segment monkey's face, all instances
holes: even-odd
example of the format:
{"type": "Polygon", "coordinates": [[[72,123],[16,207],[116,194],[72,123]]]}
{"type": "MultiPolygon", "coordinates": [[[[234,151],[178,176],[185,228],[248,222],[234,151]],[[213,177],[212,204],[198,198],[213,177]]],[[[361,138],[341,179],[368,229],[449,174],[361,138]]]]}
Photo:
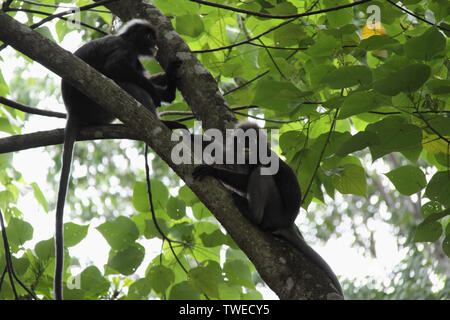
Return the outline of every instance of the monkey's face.
{"type": "Polygon", "coordinates": [[[148,28],[148,27],[143,29],[139,38],[137,42],[137,47],[139,51],[139,54],[142,55],[151,57],[155,57],[157,53],[158,49],[156,42],[157,36],[156,31],[152,28],[148,28]]]}
{"type": "Polygon", "coordinates": [[[234,157],[237,164],[241,164],[252,165],[261,163],[261,156],[270,156],[270,149],[268,145],[266,136],[259,129],[249,128],[244,130],[237,129],[233,138],[234,142],[234,157]]]}
{"type": "Polygon", "coordinates": [[[137,20],[139,21],[132,21],[126,25],[119,35],[127,41],[136,48],[137,54],[141,56],[154,57],[156,54],[158,49],[156,44],[157,38],[157,32],[155,28],[150,24],[144,21],[137,20]]]}

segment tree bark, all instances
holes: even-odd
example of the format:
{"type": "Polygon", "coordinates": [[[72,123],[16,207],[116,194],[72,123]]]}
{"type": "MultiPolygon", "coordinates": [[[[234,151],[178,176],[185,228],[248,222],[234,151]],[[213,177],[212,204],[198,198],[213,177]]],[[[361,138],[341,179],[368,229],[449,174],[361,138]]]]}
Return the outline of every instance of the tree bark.
{"type": "MultiPolygon", "coordinates": [[[[245,252],[269,287],[282,299],[333,299],[338,297],[331,281],[321,269],[307,260],[297,251],[285,242],[277,239],[271,235],[262,232],[243,217],[235,206],[229,193],[216,179],[208,178],[201,182],[194,181],[192,177],[193,164],[175,165],[171,159],[171,151],[177,142],[171,141],[171,133],[157,118],[121,89],[111,80],[102,75],[79,59],[38,33],[21,24],[4,13],[0,11],[0,40],[33,59],[64,78],[119,119],[152,148],[185,182],[216,217],[240,248],[245,252]]],[[[235,121],[234,115],[230,112],[213,78],[190,51],[188,47],[172,28],[169,20],[153,6],[141,0],[126,0],[108,6],[112,11],[124,20],[137,17],[149,20],[156,26],[160,35],[159,52],[159,61],[165,67],[168,58],[175,54],[182,61],[180,91],[196,116],[203,121],[204,128],[216,128],[223,129],[232,126],[235,121]]]]}

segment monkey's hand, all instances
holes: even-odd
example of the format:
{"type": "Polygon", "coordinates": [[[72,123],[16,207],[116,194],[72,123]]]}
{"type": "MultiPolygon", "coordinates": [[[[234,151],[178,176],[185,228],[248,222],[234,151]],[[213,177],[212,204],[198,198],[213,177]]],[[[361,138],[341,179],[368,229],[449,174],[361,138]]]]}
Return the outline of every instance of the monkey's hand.
{"type": "Polygon", "coordinates": [[[178,80],[177,77],[177,71],[182,64],[182,61],[177,58],[169,62],[169,64],[166,73],[170,80],[169,81],[175,82],[178,80]]]}
{"type": "Polygon", "coordinates": [[[214,167],[213,167],[209,165],[200,165],[194,169],[192,174],[193,178],[202,181],[204,177],[209,176],[213,176],[214,170],[215,170],[214,167]]]}
{"type": "Polygon", "coordinates": [[[170,74],[171,72],[175,73],[182,64],[182,61],[177,58],[169,62],[168,70],[167,70],[170,74]]]}

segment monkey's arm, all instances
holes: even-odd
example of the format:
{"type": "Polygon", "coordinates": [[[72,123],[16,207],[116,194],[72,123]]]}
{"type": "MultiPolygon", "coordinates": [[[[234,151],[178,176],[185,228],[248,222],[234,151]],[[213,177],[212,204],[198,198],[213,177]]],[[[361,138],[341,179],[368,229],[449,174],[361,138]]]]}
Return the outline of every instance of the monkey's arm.
{"type": "Polygon", "coordinates": [[[286,210],[291,213],[297,215],[300,208],[301,202],[301,192],[297,177],[295,173],[283,160],[279,159],[279,170],[273,177],[281,196],[284,205],[286,210]]]}
{"type": "Polygon", "coordinates": [[[104,74],[118,82],[128,82],[136,84],[145,90],[150,94],[155,105],[157,107],[161,105],[161,97],[155,85],[148,79],[144,75],[144,68],[138,60],[132,60],[124,50],[117,50],[110,54],[104,64],[104,74]]]}
{"type": "Polygon", "coordinates": [[[177,59],[170,62],[166,72],[163,72],[156,74],[150,76],[149,79],[155,86],[160,96],[162,101],[171,102],[175,99],[177,82],[177,71],[182,63],[181,61],[177,59]]]}
{"type": "Polygon", "coordinates": [[[222,181],[224,183],[241,192],[247,192],[248,181],[249,179],[248,174],[236,172],[224,169],[219,168],[215,168],[211,166],[207,165],[200,165],[194,169],[192,174],[195,180],[196,179],[202,180],[205,176],[211,176],[222,181]]]}

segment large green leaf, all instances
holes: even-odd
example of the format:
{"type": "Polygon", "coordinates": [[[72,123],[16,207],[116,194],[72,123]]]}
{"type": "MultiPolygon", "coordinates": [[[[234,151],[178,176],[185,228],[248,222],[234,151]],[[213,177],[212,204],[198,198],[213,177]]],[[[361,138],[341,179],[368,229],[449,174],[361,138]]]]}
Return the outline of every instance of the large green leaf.
{"type": "Polygon", "coordinates": [[[450,171],[440,171],[436,172],[429,182],[425,192],[425,196],[429,198],[430,200],[439,202],[445,206],[450,208],[450,171]]]}
{"type": "Polygon", "coordinates": [[[340,119],[344,119],[354,115],[370,111],[379,107],[385,102],[385,99],[379,95],[373,92],[359,91],[360,92],[355,92],[346,97],[340,110],[338,117],[340,119]]]}
{"type": "Polygon", "coordinates": [[[33,239],[33,228],[31,224],[23,220],[15,218],[11,218],[6,229],[7,234],[9,242],[11,249],[15,252],[17,248],[23,245],[27,241],[33,239]]]}
{"type": "Polygon", "coordinates": [[[180,16],[176,16],[176,29],[178,33],[186,35],[192,37],[197,37],[204,31],[204,27],[202,19],[197,15],[184,15],[180,16]]]}
{"type": "Polygon", "coordinates": [[[422,130],[416,126],[405,122],[404,118],[391,116],[377,122],[370,124],[366,127],[366,130],[377,134],[380,140],[380,144],[374,144],[369,147],[372,155],[373,161],[389,153],[396,151],[407,151],[421,148],[422,136],[422,130]]]}
{"type": "Polygon", "coordinates": [[[200,298],[200,294],[189,286],[189,285],[187,281],[183,281],[183,282],[178,283],[171,287],[169,295],[169,300],[199,300],[200,298]]]}
{"type": "Polygon", "coordinates": [[[289,104],[300,101],[304,97],[310,94],[309,92],[303,92],[289,82],[270,80],[260,80],[256,86],[256,91],[255,98],[253,104],[263,107],[276,110],[282,110],[289,106],[289,104]]]}
{"type": "Polygon", "coordinates": [[[411,38],[406,42],[404,46],[406,55],[412,59],[425,60],[429,60],[436,54],[444,50],[446,46],[446,41],[445,37],[438,29],[434,27],[430,27],[425,33],[420,36],[411,38]]]}
{"type": "Polygon", "coordinates": [[[394,96],[402,92],[408,93],[413,92],[417,90],[427,81],[431,74],[431,69],[428,65],[422,64],[411,64],[397,71],[392,73],[385,77],[374,82],[373,85],[374,90],[382,94],[390,96],[394,96]]]}
{"type": "Polygon", "coordinates": [[[333,176],[333,182],[334,186],[340,193],[345,194],[353,194],[362,196],[366,196],[367,185],[365,171],[361,166],[353,164],[346,164],[342,166],[342,171],[337,174],[333,176]]]}
{"type": "Polygon", "coordinates": [[[116,220],[112,221],[108,221],[102,224],[96,228],[103,236],[108,243],[111,247],[113,249],[119,250],[124,249],[132,245],[139,236],[139,231],[135,223],[129,218],[123,216],[119,216],[116,220]]]}
{"type": "Polygon", "coordinates": [[[152,267],[148,270],[146,274],[146,278],[150,285],[152,289],[156,292],[160,294],[164,294],[169,286],[174,282],[175,278],[174,272],[170,269],[162,265],[157,265],[152,267]]]}
{"type": "Polygon", "coordinates": [[[380,139],[376,133],[369,131],[361,131],[347,139],[340,147],[336,153],[338,156],[343,157],[353,152],[361,150],[366,147],[380,144],[380,139]]]}
{"type": "Polygon", "coordinates": [[[142,262],[145,255],[145,251],[144,247],[136,243],[123,250],[111,252],[109,260],[107,265],[120,273],[124,275],[129,275],[133,274],[142,262]]]}
{"type": "Polygon", "coordinates": [[[394,185],[399,192],[405,195],[411,195],[418,192],[423,189],[426,185],[426,180],[425,175],[420,169],[415,166],[410,165],[406,165],[395,169],[387,173],[386,175],[394,185]]]}
{"type": "Polygon", "coordinates": [[[221,271],[219,267],[218,273],[216,269],[209,266],[201,266],[194,268],[190,269],[188,275],[188,282],[190,286],[200,293],[204,293],[209,297],[215,298],[219,298],[218,285],[218,281],[221,277],[221,271]]]}
{"type": "Polygon", "coordinates": [[[344,88],[351,87],[358,85],[366,86],[372,84],[372,74],[370,69],[366,66],[347,66],[338,69],[328,74],[322,79],[323,83],[328,85],[331,89],[340,89],[344,88]]]}
{"type": "Polygon", "coordinates": [[[186,212],[186,205],[184,201],[180,199],[174,197],[170,197],[167,203],[167,213],[171,218],[176,220],[180,219],[185,216],[186,212]]]}
{"type": "Polygon", "coordinates": [[[89,227],[89,225],[82,226],[71,222],[69,222],[64,224],[64,245],[67,247],[71,247],[76,245],[84,239],[87,235],[89,227]]]}
{"type": "Polygon", "coordinates": [[[251,277],[251,273],[249,267],[244,261],[240,260],[232,260],[230,261],[226,261],[224,265],[223,269],[227,278],[228,278],[231,283],[239,284],[252,289],[255,287],[251,277]]]}

